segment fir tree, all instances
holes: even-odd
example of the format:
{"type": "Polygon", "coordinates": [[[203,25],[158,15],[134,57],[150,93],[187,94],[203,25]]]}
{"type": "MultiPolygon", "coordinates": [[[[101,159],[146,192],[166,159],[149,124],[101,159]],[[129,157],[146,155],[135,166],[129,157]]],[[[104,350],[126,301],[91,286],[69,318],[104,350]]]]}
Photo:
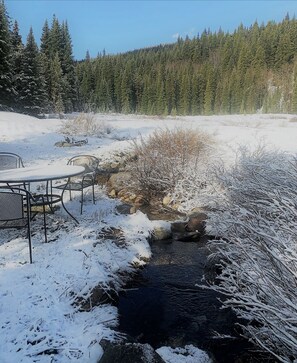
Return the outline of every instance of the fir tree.
{"type": "Polygon", "coordinates": [[[73,56],[72,51],[72,44],[67,22],[63,22],[61,29],[61,47],[60,51],[61,57],[60,55],[61,66],[64,77],[64,86],[65,88],[63,96],[63,100],[65,107],[65,112],[70,112],[76,109],[77,102],[76,81],[73,56]]]}
{"type": "Polygon", "coordinates": [[[48,21],[46,20],[42,29],[41,41],[40,48],[42,64],[43,68],[43,72],[45,76],[45,84],[48,102],[48,111],[49,109],[50,98],[51,90],[51,74],[50,70],[51,66],[51,62],[50,41],[50,31],[48,23],[48,21]]]}
{"type": "Polygon", "coordinates": [[[23,54],[23,58],[21,78],[21,88],[20,97],[23,108],[25,112],[29,114],[36,115],[43,112],[44,106],[46,101],[45,82],[44,77],[42,71],[42,65],[38,47],[35,41],[32,28],[30,28],[23,54]]]}
{"type": "Polygon", "coordinates": [[[21,37],[19,33],[19,29],[17,21],[15,21],[14,24],[12,33],[11,38],[12,51],[11,66],[12,73],[13,75],[12,84],[15,94],[15,99],[14,97],[15,105],[15,110],[22,110],[21,99],[22,85],[23,83],[21,78],[22,74],[23,65],[24,45],[23,45],[21,37]]]}
{"type": "Polygon", "coordinates": [[[62,71],[61,64],[59,58],[58,52],[57,52],[51,64],[50,72],[51,76],[51,91],[50,95],[51,97],[52,107],[54,111],[55,112],[59,114],[64,113],[65,109],[63,101],[63,88],[64,84],[62,71]]]}
{"type": "Polygon", "coordinates": [[[0,108],[7,106],[12,104],[13,100],[14,93],[12,82],[12,76],[13,78],[11,61],[12,51],[11,44],[10,23],[9,18],[5,7],[4,0],[0,0],[0,108]]]}

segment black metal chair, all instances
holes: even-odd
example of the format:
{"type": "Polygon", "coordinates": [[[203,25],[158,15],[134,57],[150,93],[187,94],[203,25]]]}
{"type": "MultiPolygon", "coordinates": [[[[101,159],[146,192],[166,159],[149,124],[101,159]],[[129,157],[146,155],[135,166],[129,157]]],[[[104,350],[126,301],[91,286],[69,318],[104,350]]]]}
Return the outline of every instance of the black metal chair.
{"type": "Polygon", "coordinates": [[[0,152],[0,170],[12,169],[17,168],[24,167],[24,165],[21,157],[18,155],[14,153],[6,152],[0,152]]]}
{"type": "MultiPolygon", "coordinates": [[[[8,152],[0,152],[0,170],[3,170],[12,169],[24,167],[23,161],[21,157],[18,155],[14,153],[8,152]]],[[[26,187],[27,186],[22,183],[15,183],[11,184],[6,184],[9,186],[22,186],[26,187]]]]}
{"type": "MultiPolygon", "coordinates": [[[[31,227],[32,213],[31,209],[34,198],[30,192],[25,189],[9,186],[11,187],[0,187],[0,229],[16,228],[15,229],[27,228],[27,234],[29,246],[29,258],[31,264],[32,262],[32,248],[31,227]]],[[[43,220],[44,228],[45,242],[47,242],[47,236],[45,215],[45,211],[43,208],[43,220]]]]}
{"type": "Polygon", "coordinates": [[[68,182],[65,184],[52,186],[56,188],[64,190],[69,190],[70,196],[70,200],[72,200],[71,193],[73,191],[77,191],[81,192],[81,215],[83,208],[83,195],[84,189],[88,187],[92,187],[92,192],[93,202],[95,205],[95,197],[94,186],[96,182],[96,177],[100,160],[96,157],[91,155],[79,155],[75,156],[68,160],[67,165],[76,165],[85,167],[84,173],[78,176],[69,178],[68,182]]]}

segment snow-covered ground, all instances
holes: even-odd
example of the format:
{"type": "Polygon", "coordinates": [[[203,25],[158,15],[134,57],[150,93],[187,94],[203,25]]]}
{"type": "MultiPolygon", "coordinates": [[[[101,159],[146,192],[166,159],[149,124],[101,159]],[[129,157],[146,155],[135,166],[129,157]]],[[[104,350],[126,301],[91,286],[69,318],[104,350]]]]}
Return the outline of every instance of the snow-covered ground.
{"type": "MultiPolygon", "coordinates": [[[[142,264],[144,258],[150,257],[150,249],[146,239],[154,224],[141,212],[131,215],[122,215],[115,212],[119,201],[107,197],[103,188],[96,186],[96,205],[92,204],[90,191],[86,191],[88,201],[84,205],[83,215],[79,215],[79,197],[71,201],[66,200],[67,208],[79,219],[80,224],[76,225],[61,209],[47,219],[49,244],[44,243],[41,220],[32,221],[33,237],[33,264],[28,264],[28,245],[25,231],[0,231],[0,363],[23,362],[61,363],[74,362],[97,362],[102,353],[99,342],[103,338],[112,338],[116,336],[117,308],[107,305],[98,306],[83,312],[73,303],[81,298],[88,299],[93,288],[99,285],[107,287],[111,281],[116,282],[119,271],[130,269],[134,263],[142,264]],[[126,242],[125,247],[111,240],[101,239],[98,235],[102,228],[107,229],[111,227],[120,228],[124,233],[126,242]]],[[[97,119],[108,123],[112,128],[112,132],[104,138],[88,138],[88,144],[80,147],[56,147],[55,142],[64,140],[59,130],[64,121],[52,119],[39,120],[32,117],[12,113],[0,112],[0,151],[14,152],[22,156],[25,166],[42,165],[55,165],[60,169],[74,154],[92,154],[104,161],[112,160],[114,154],[130,147],[130,140],[135,137],[148,135],[157,128],[186,127],[190,129],[198,128],[214,136],[218,153],[227,161],[232,161],[235,157],[237,147],[242,144],[253,146],[263,142],[269,147],[297,154],[297,117],[293,115],[252,115],[184,117],[162,119],[150,117],[130,115],[97,115],[97,119]]],[[[161,350],[162,356],[168,362],[205,362],[205,356],[192,350],[191,360],[179,359],[180,354],[167,348],[161,350]]]]}

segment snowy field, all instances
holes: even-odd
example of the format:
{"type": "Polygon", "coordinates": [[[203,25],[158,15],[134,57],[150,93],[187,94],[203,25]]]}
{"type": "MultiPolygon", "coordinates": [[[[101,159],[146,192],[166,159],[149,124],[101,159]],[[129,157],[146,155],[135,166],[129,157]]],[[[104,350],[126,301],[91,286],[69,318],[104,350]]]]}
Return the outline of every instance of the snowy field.
{"type": "MultiPolygon", "coordinates": [[[[107,197],[104,188],[96,186],[96,204],[92,205],[90,189],[86,191],[83,216],[79,215],[79,195],[71,201],[65,198],[67,207],[81,222],[77,226],[61,209],[47,218],[49,243],[45,244],[40,218],[32,222],[33,240],[33,265],[28,264],[28,245],[25,231],[0,231],[0,363],[20,362],[63,363],[71,362],[88,363],[97,362],[103,353],[99,343],[102,338],[116,338],[117,311],[115,307],[104,305],[83,312],[73,303],[79,299],[88,300],[92,289],[98,285],[107,287],[111,281],[116,284],[119,272],[128,271],[134,263],[142,264],[144,258],[150,257],[150,249],[146,239],[155,222],[150,221],[140,211],[133,215],[121,215],[116,213],[116,207],[120,202],[107,197]],[[98,235],[101,230],[111,227],[120,228],[124,232],[126,243],[124,248],[111,240],[101,239],[98,235]]],[[[32,117],[0,111],[0,151],[14,152],[22,156],[25,166],[44,165],[55,165],[58,169],[64,166],[69,158],[77,154],[92,154],[104,161],[112,161],[114,154],[130,147],[130,139],[148,135],[157,128],[172,128],[178,126],[193,129],[198,128],[213,135],[216,141],[215,146],[224,161],[233,162],[239,145],[257,146],[260,142],[271,148],[297,154],[297,117],[293,115],[256,115],[162,118],[144,117],[132,115],[97,115],[97,119],[105,122],[112,127],[112,132],[103,138],[88,138],[88,144],[81,147],[56,147],[55,143],[64,139],[59,130],[65,121],[53,119],[38,120],[32,117]]],[[[172,352],[168,347],[159,351],[166,362],[206,362],[205,356],[197,351],[186,357],[172,352]]],[[[33,187],[43,188],[42,183],[33,187]]]]}

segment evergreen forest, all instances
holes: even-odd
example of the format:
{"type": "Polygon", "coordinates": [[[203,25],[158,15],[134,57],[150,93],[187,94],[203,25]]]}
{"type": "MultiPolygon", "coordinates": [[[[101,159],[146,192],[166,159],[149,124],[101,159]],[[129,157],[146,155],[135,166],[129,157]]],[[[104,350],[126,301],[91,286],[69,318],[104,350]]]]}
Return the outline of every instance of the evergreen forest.
{"type": "Polygon", "coordinates": [[[63,113],[77,111],[132,113],[152,115],[197,115],[230,114],[263,112],[264,113],[297,113],[297,19],[287,16],[279,23],[271,21],[266,24],[255,23],[249,27],[240,26],[232,33],[221,30],[214,32],[206,30],[192,38],[178,38],[175,43],[155,46],[115,55],[110,55],[103,52],[92,58],[87,50],[85,60],[77,61],[73,57],[72,42],[67,21],[60,22],[54,15],[50,25],[46,19],[43,27],[39,48],[31,28],[24,45],[20,35],[17,21],[12,22],[7,12],[4,0],[0,0],[0,109],[7,109],[34,115],[45,113],[63,113]]]}

